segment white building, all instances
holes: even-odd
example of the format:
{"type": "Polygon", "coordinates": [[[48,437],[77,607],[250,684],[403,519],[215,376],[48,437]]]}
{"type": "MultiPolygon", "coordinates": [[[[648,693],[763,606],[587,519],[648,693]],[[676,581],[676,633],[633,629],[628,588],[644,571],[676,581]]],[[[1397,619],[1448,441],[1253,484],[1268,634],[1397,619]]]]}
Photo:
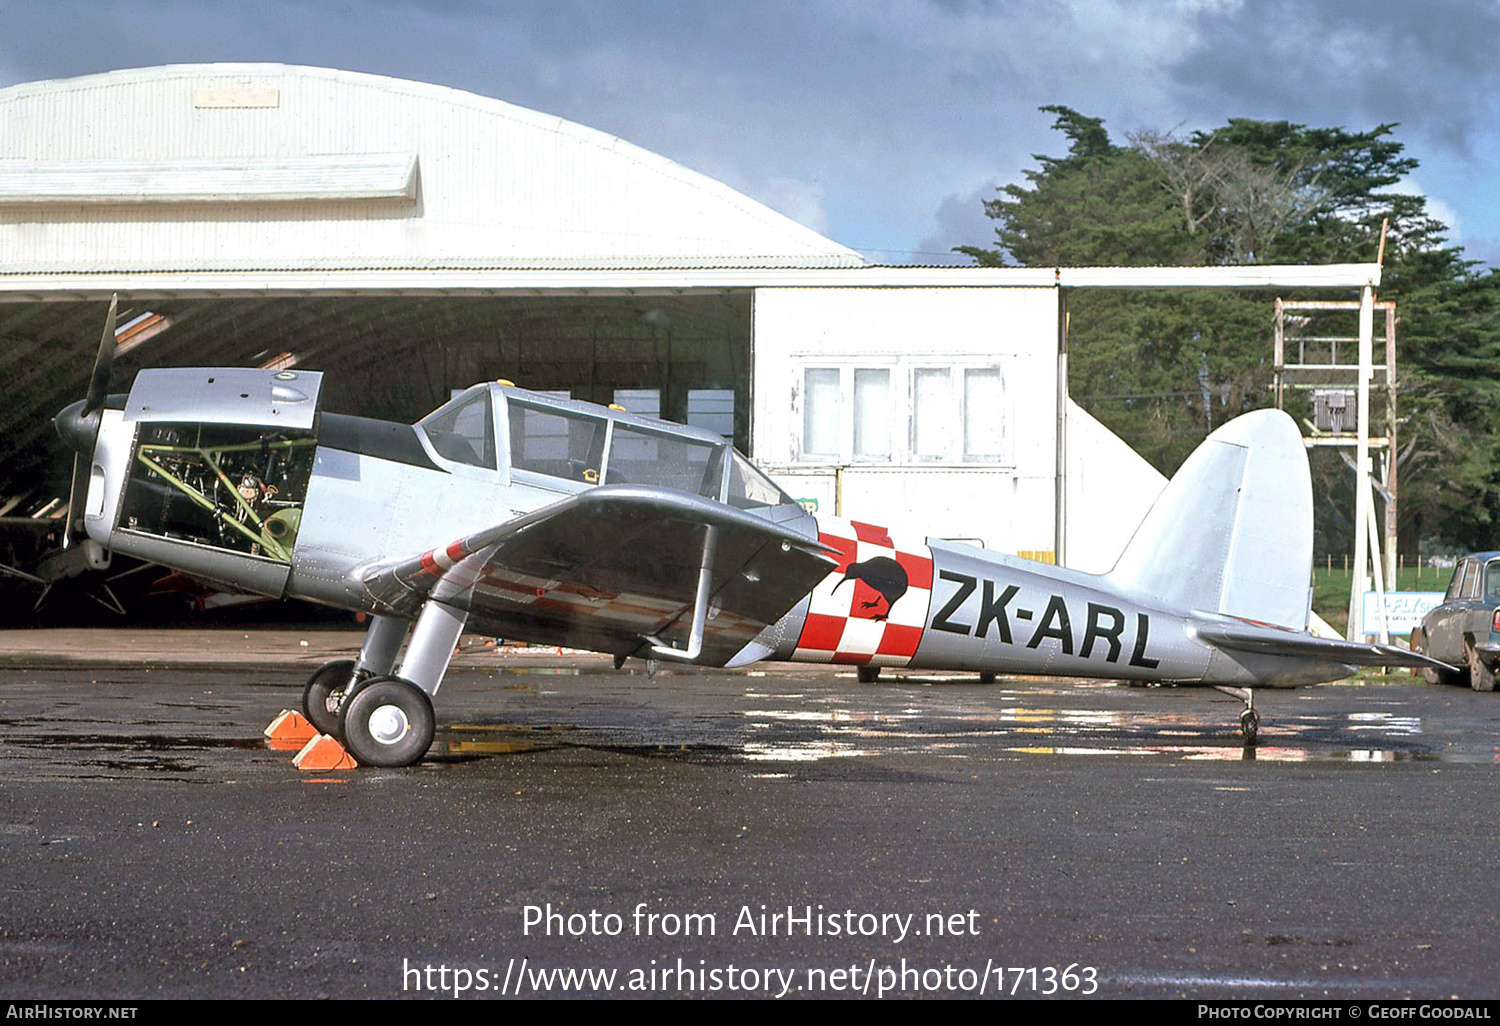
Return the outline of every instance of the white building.
{"type": "Polygon", "coordinates": [[[708,178],[626,142],[563,120],[452,89],[348,72],[277,65],[200,65],[124,71],[0,89],[0,369],[8,401],[0,406],[0,515],[33,507],[51,452],[48,416],[82,391],[106,299],[118,291],[137,332],[115,387],[134,364],[297,363],[331,372],[325,394],[334,410],[413,417],[471,381],[490,376],[719,428],[775,474],[793,494],[843,515],[1048,558],[1065,535],[1069,565],[1106,570],[1161,486],[1161,477],[1059,390],[1059,309],[1069,287],[1313,285],[1353,290],[1378,278],[1377,268],[1013,269],[882,267],[708,178]]]}

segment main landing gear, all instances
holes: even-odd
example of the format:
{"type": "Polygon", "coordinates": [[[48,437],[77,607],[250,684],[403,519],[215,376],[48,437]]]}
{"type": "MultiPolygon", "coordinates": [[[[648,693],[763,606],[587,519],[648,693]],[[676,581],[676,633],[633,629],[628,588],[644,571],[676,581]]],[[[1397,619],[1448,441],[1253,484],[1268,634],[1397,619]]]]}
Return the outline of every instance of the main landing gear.
{"type": "Polygon", "coordinates": [[[346,693],[356,680],[354,660],[338,660],[325,664],[316,670],[305,684],[302,703],[304,715],[320,733],[332,735],[338,733],[339,713],[346,693]]]}
{"type": "Polygon", "coordinates": [[[340,710],[344,745],[360,764],[388,767],[406,766],[418,761],[430,747],[435,732],[435,716],[430,698],[413,683],[396,676],[373,677],[360,685],[340,710]]]}
{"type": "Polygon", "coordinates": [[[333,661],[319,668],[305,685],[303,699],[304,713],[320,732],[337,735],[359,764],[380,767],[409,766],[425,756],[435,736],[433,702],[468,614],[433,601],[427,601],[410,632],[411,637],[398,670],[395,659],[408,632],[408,622],[396,617],[376,616],[370,625],[358,659],[333,661]]]}

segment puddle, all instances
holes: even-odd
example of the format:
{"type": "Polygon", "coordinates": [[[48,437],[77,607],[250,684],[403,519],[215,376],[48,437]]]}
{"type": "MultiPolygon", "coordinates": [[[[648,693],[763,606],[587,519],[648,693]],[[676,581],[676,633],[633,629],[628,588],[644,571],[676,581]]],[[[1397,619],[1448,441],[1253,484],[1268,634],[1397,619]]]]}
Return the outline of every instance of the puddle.
{"type": "MultiPolygon", "coordinates": [[[[1238,728],[1239,702],[1196,695],[1152,695],[1107,684],[991,685],[978,689],[936,688],[921,680],[894,681],[890,686],[817,690],[797,681],[781,692],[761,680],[710,685],[700,692],[615,685],[612,691],[545,685],[534,678],[580,676],[579,668],[500,667],[492,688],[513,692],[494,705],[464,704],[458,722],[441,722],[426,765],[440,769],[484,759],[537,756],[563,749],[599,750],[638,757],[746,767],[758,779],[796,779],[809,765],[919,755],[931,760],[1001,760],[1118,757],[1180,762],[1253,761],[1297,764],[1500,763],[1500,746],[1491,734],[1459,733],[1436,711],[1430,724],[1406,701],[1340,707],[1311,693],[1258,695],[1262,723],[1258,746],[1245,748],[1238,728]]],[[[172,730],[171,720],[115,722],[66,721],[45,716],[0,718],[0,745],[13,756],[28,750],[73,752],[55,758],[118,773],[155,772],[177,776],[215,764],[193,752],[268,750],[264,738],[202,737],[204,730],[225,733],[238,726],[208,715],[191,725],[198,735],[132,734],[129,730],[172,730]]],[[[194,702],[179,704],[210,712],[218,707],[194,702]]]]}
{"type": "Polygon", "coordinates": [[[1419,761],[1468,761],[1461,759],[1449,759],[1429,753],[1363,749],[1324,751],[1262,744],[1254,746],[1194,746],[1158,745],[1080,747],[1074,746],[1036,746],[1011,748],[1006,751],[1026,755],[1079,756],[1167,756],[1190,762],[1205,761],[1256,761],[1301,763],[1324,762],[1365,762],[1369,763],[1419,761]]]}
{"type": "Polygon", "coordinates": [[[220,738],[93,734],[37,734],[33,735],[11,735],[4,738],[4,745],[48,749],[68,748],[138,752],[198,751],[230,748],[248,750],[264,750],[266,746],[264,738],[220,738]]]}
{"type": "Polygon", "coordinates": [[[1500,748],[1492,744],[1459,750],[1427,740],[1422,718],[1395,709],[1313,713],[1305,706],[1279,710],[1262,705],[1262,727],[1257,747],[1242,744],[1236,702],[1154,703],[1149,709],[1067,708],[1056,699],[1107,693],[1111,684],[1080,687],[1003,689],[982,701],[907,701],[889,690],[858,702],[847,691],[774,693],[756,685],[739,693],[744,707],[662,707],[610,701],[571,706],[566,722],[550,721],[523,709],[509,710],[506,722],[464,722],[440,729],[435,752],[452,760],[528,754],[568,747],[614,751],[643,757],[757,765],[794,765],[915,753],[954,759],[1056,757],[1143,757],[1185,762],[1246,761],[1313,763],[1498,762],[1500,748]]]}

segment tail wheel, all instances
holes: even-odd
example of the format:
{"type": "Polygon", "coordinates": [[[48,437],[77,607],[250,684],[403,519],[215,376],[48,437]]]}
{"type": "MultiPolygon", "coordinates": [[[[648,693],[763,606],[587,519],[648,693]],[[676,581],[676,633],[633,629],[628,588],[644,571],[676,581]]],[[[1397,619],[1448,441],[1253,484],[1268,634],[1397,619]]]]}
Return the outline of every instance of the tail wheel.
{"type": "Polygon", "coordinates": [[[381,767],[399,767],[413,764],[425,755],[431,745],[435,730],[435,717],[429,697],[412,683],[397,677],[378,677],[365,682],[345,703],[341,713],[343,744],[360,764],[381,767]]]}
{"type": "Polygon", "coordinates": [[[1252,708],[1247,708],[1241,713],[1240,722],[1243,739],[1246,746],[1255,744],[1258,734],[1260,719],[1258,713],[1252,708]]]}
{"type": "Polygon", "coordinates": [[[868,684],[875,683],[879,680],[880,668],[872,666],[858,666],[856,670],[856,674],[858,682],[864,684],[868,684]]]}
{"type": "Polygon", "coordinates": [[[338,660],[322,665],[307,681],[303,694],[303,713],[320,733],[335,734],[339,728],[339,705],[353,677],[355,664],[354,660],[338,660]]]}

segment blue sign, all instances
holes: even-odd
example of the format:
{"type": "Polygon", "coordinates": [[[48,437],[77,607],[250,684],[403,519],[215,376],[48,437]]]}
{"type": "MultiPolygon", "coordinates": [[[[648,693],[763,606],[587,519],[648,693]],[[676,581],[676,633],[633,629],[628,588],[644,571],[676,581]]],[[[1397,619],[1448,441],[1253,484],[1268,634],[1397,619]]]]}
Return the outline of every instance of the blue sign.
{"type": "MultiPolygon", "coordinates": [[[[1409,635],[1415,627],[1419,626],[1425,614],[1442,602],[1444,592],[1414,592],[1388,591],[1384,593],[1385,603],[1385,629],[1391,635],[1409,635]]],[[[1363,594],[1360,633],[1370,635],[1378,635],[1382,629],[1380,608],[1375,591],[1368,591],[1363,594]]]]}

